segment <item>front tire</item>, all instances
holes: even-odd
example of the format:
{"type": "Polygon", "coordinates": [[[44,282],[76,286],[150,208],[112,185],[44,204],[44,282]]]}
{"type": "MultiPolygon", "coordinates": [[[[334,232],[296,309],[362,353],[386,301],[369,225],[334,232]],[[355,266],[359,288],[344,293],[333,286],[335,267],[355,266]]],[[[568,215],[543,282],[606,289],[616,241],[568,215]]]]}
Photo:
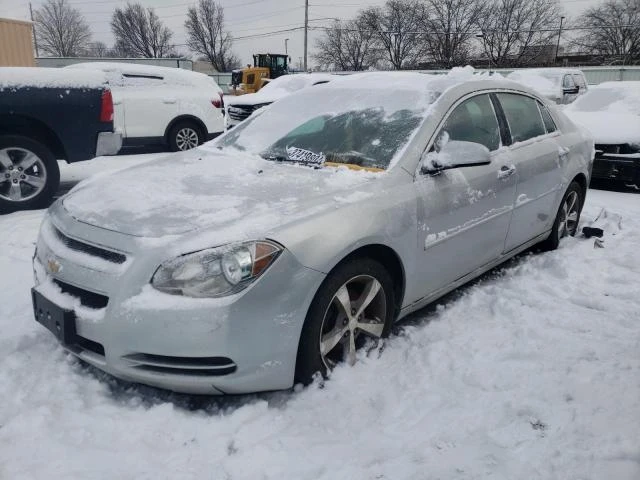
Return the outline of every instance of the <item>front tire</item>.
{"type": "Polygon", "coordinates": [[[395,306],[394,286],[392,278],[385,268],[378,262],[369,258],[357,258],[340,265],[328,275],[313,299],[303,327],[297,354],[295,379],[296,383],[310,384],[317,371],[326,377],[328,373],[338,362],[345,361],[353,365],[356,358],[356,350],[365,344],[368,339],[378,340],[388,335],[394,320],[395,306]]]}
{"type": "Polygon", "coordinates": [[[172,152],[189,150],[195,148],[203,143],[205,138],[201,128],[196,123],[188,121],[181,121],[172,127],[168,136],[169,146],[172,152]]]}
{"type": "Polygon", "coordinates": [[[562,238],[566,236],[574,236],[577,231],[580,216],[584,201],[583,189],[578,182],[573,181],[569,186],[563,198],[558,211],[550,234],[548,238],[540,244],[541,248],[548,251],[557,249],[562,238]]]}
{"type": "Polygon", "coordinates": [[[60,176],[58,164],[54,155],[46,146],[39,142],[23,136],[15,135],[0,136],[0,214],[22,209],[44,208],[49,204],[59,186],[60,176]]]}

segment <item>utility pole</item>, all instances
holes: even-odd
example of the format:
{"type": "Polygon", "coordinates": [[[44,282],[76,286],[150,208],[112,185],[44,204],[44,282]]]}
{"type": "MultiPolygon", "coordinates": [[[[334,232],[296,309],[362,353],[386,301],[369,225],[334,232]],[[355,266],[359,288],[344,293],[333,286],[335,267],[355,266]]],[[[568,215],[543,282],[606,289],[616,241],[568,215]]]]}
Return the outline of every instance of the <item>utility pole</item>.
{"type": "Polygon", "coordinates": [[[285,54],[288,55],[288,44],[287,46],[289,39],[290,38],[286,38],[284,39],[285,47],[285,54]]]}
{"type": "Polygon", "coordinates": [[[308,14],[309,4],[308,0],[305,0],[305,9],[304,32],[304,70],[306,73],[308,67],[307,62],[307,58],[308,54],[307,50],[308,46],[308,14]]]}
{"type": "Polygon", "coordinates": [[[555,55],[554,65],[556,65],[557,64],[559,47],[560,39],[562,30],[563,20],[566,18],[563,16],[561,16],[557,42],[556,50],[555,55]]]}
{"type": "Polygon", "coordinates": [[[29,3],[30,17],[32,24],[32,30],[34,45],[35,47],[36,57],[39,57],[38,46],[36,34],[35,30],[35,26],[33,18],[33,14],[32,5],[33,4],[29,3]]]}

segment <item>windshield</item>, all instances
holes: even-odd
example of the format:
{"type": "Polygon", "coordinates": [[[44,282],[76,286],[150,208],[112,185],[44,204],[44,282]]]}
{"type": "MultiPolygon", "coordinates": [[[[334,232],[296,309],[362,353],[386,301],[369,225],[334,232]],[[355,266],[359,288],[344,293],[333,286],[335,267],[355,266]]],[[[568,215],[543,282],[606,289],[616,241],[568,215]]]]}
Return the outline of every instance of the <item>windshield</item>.
{"type": "Polygon", "coordinates": [[[319,86],[282,99],[238,126],[214,142],[215,146],[222,149],[232,148],[260,155],[265,159],[298,163],[319,166],[327,164],[348,164],[367,168],[386,169],[393,165],[395,158],[407,143],[425,117],[429,105],[436,97],[429,92],[414,90],[395,90],[392,95],[384,89],[325,88],[319,86]]]}

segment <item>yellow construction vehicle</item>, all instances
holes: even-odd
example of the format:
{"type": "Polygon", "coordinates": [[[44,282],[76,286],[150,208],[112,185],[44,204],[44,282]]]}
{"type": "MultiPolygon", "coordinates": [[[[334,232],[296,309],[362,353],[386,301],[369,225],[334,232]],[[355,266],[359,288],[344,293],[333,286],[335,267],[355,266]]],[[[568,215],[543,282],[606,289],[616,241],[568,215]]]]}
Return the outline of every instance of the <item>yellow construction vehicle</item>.
{"type": "Polygon", "coordinates": [[[232,70],[231,90],[234,95],[241,95],[247,93],[255,93],[261,88],[270,80],[288,73],[288,62],[291,58],[284,54],[276,54],[268,53],[264,54],[253,54],[254,66],[247,65],[244,69],[232,70]]]}

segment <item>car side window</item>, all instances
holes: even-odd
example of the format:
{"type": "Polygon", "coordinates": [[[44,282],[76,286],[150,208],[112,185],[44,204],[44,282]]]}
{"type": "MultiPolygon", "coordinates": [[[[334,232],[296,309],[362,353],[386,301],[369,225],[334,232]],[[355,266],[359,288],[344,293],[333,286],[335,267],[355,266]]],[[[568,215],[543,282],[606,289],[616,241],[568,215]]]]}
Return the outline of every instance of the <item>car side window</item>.
{"type": "Polygon", "coordinates": [[[162,85],[164,81],[163,77],[160,76],[150,75],[123,73],[124,81],[125,86],[135,86],[146,87],[162,85]]]}
{"type": "Polygon", "coordinates": [[[582,91],[586,89],[586,84],[584,78],[579,74],[573,74],[573,79],[575,83],[579,88],[582,91]]]}
{"type": "Polygon", "coordinates": [[[557,130],[555,123],[548,110],[546,106],[538,102],[538,107],[543,120],[544,125],[547,133],[551,133],[557,130]]]}
{"type": "Polygon", "coordinates": [[[539,110],[537,105],[537,101],[532,98],[523,95],[508,93],[498,93],[497,95],[505,115],[511,135],[512,143],[524,141],[547,133],[539,110]]]}
{"type": "Polygon", "coordinates": [[[563,79],[563,88],[574,88],[575,86],[572,76],[570,74],[566,74],[563,79]]]}
{"type": "Polygon", "coordinates": [[[482,94],[466,100],[457,106],[450,114],[441,130],[443,132],[447,132],[450,140],[454,140],[478,143],[485,146],[491,151],[498,149],[500,145],[500,131],[498,122],[492,106],[490,98],[487,94],[482,94]]]}

